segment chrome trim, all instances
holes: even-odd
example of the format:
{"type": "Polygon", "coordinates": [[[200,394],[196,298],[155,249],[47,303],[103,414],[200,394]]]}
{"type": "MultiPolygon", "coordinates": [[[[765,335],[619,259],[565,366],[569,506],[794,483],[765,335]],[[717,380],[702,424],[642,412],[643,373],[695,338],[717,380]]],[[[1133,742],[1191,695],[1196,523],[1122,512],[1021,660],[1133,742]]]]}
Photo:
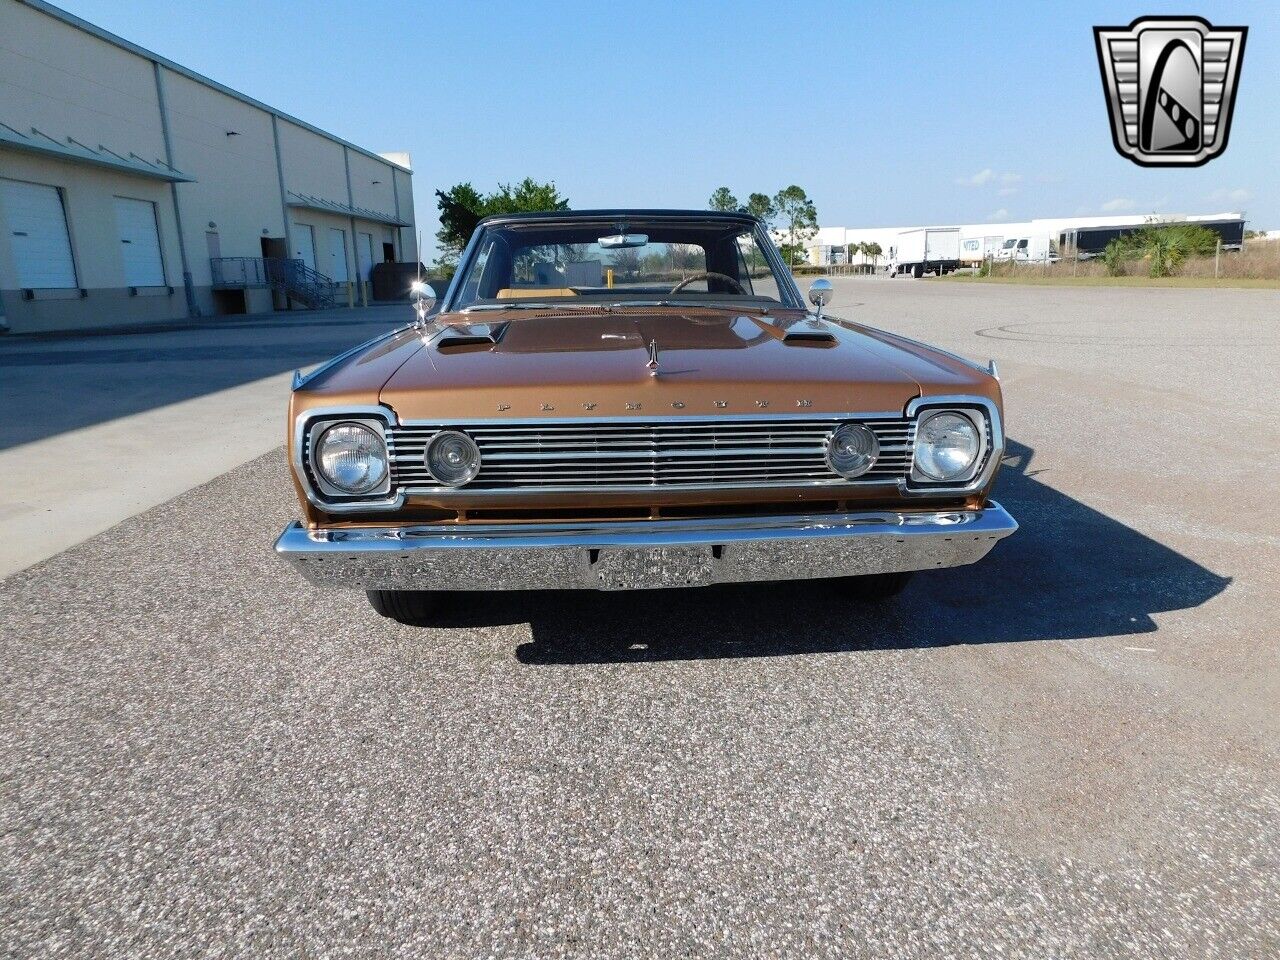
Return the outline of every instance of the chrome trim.
{"type": "Polygon", "coordinates": [[[998,381],[1000,377],[996,361],[994,358],[989,359],[988,367],[986,372],[992,377],[998,381]]]}
{"type": "MultiPolygon", "coordinates": [[[[850,420],[884,420],[901,419],[906,423],[911,417],[900,410],[869,412],[855,411],[785,413],[704,414],[627,416],[623,415],[588,417],[456,418],[403,419],[392,426],[413,427],[440,425],[469,424],[479,426],[576,425],[587,427],[601,423],[642,424],[654,422],[671,423],[715,423],[748,420],[754,421],[831,419],[850,420]]],[[[974,401],[982,398],[967,398],[974,401]]]]}
{"type": "Polygon", "coordinates": [[[909,474],[915,423],[902,415],[761,415],[728,417],[681,416],[574,418],[405,423],[388,431],[394,483],[413,495],[428,496],[443,492],[421,466],[425,446],[442,428],[465,431],[479,446],[486,468],[464,490],[477,498],[490,493],[521,494],[555,490],[652,493],[661,491],[756,487],[774,489],[820,486],[851,487],[894,485],[909,474]],[[877,435],[878,459],[859,476],[841,476],[830,468],[827,457],[832,432],[847,424],[861,424],[877,435]]]}
{"type": "Polygon", "coordinates": [[[988,450],[988,432],[987,421],[973,409],[955,408],[945,408],[926,408],[917,419],[917,440],[920,427],[936,416],[950,414],[961,418],[970,423],[978,439],[978,451],[973,461],[960,476],[951,480],[940,480],[932,477],[917,467],[915,458],[918,448],[913,445],[913,455],[908,475],[908,480],[919,484],[950,485],[969,483],[985,463],[988,450]]]}
{"type": "Polygon", "coordinates": [[[316,585],[362,589],[501,590],[532,589],[637,589],[739,582],[820,578],[940,568],[974,563],[1019,526],[999,504],[990,500],[985,508],[915,513],[890,511],[707,519],[569,523],[430,525],[308,530],[297,522],[286,528],[275,544],[275,552],[316,585]],[[614,579],[620,567],[627,573],[624,583],[614,579]]]}
{"type": "Polygon", "coordinates": [[[404,496],[417,496],[432,499],[447,499],[460,496],[469,496],[478,501],[482,499],[528,498],[541,494],[616,494],[701,492],[727,490],[778,490],[831,488],[833,498],[843,490],[852,491],[878,487],[891,488],[900,487],[903,482],[900,478],[890,478],[853,481],[838,477],[827,480],[802,479],[769,481],[696,483],[667,485],[638,484],[622,485],[535,485],[506,488],[458,488],[407,486],[400,488],[404,496]]]}
{"type": "Polygon", "coordinates": [[[304,411],[295,418],[291,464],[299,483],[311,505],[327,513],[334,514],[397,510],[403,505],[405,495],[403,490],[397,490],[391,496],[378,500],[352,498],[348,500],[335,501],[322,497],[315,487],[303,456],[309,437],[309,432],[318,425],[347,420],[375,419],[382,422],[385,443],[385,430],[397,424],[396,415],[389,408],[378,405],[350,405],[338,407],[316,408],[304,411]]]}
{"type": "Polygon", "coordinates": [[[383,481],[375,488],[362,493],[352,493],[335,486],[314,463],[309,456],[303,459],[312,466],[308,479],[314,479],[318,492],[329,498],[371,498],[390,494],[393,464],[386,442],[385,425],[381,419],[353,416],[334,419],[316,420],[309,424],[305,432],[306,452],[314,451],[319,440],[329,429],[342,424],[352,424],[366,427],[377,434],[383,443],[386,474],[383,481]]]}
{"type": "MultiPolygon", "coordinates": [[[[965,395],[920,396],[908,402],[905,411],[858,412],[695,415],[667,415],[638,418],[629,416],[398,420],[394,412],[385,406],[359,406],[318,408],[304,412],[295,424],[293,467],[309,502],[326,513],[339,514],[397,510],[409,496],[446,500],[457,497],[499,500],[535,497],[542,494],[580,494],[584,491],[609,494],[670,493],[764,489],[831,490],[834,496],[845,490],[895,487],[901,495],[912,498],[966,496],[985,487],[998,468],[1005,444],[1001,416],[995,403],[984,397],[965,395]],[[975,478],[961,485],[927,483],[910,478],[914,460],[908,461],[903,477],[879,479],[809,478],[677,484],[550,484],[481,489],[473,487],[450,488],[405,484],[395,487],[392,495],[380,500],[357,499],[329,500],[317,493],[303,459],[308,424],[323,420],[359,419],[365,416],[378,418],[385,425],[384,438],[392,428],[467,425],[478,427],[533,426],[576,426],[586,428],[601,424],[637,425],[645,423],[713,425],[722,422],[831,419],[846,422],[899,419],[914,432],[920,410],[933,408],[985,413],[989,442],[975,478]]],[[[388,453],[395,482],[397,457],[393,443],[388,437],[388,453]]]]}
{"type": "Polygon", "coordinates": [[[922,409],[954,409],[960,412],[971,412],[976,409],[981,410],[986,418],[986,426],[990,433],[990,440],[985,460],[973,479],[961,485],[931,483],[927,486],[921,486],[919,481],[908,479],[900,480],[898,485],[901,493],[909,497],[944,496],[962,496],[977,492],[987,485],[998,469],[1005,447],[1005,440],[1000,412],[996,404],[988,398],[970,395],[940,395],[919,397],[907,403],[906,416],[912,421],[918,423],[918,415],[922,409]]]}

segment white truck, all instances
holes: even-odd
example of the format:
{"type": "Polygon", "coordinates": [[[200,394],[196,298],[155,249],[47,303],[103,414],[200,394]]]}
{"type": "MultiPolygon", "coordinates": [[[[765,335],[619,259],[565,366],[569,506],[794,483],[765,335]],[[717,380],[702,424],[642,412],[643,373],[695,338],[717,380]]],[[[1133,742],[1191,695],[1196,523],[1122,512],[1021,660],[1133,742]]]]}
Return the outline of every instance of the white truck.
{"type": "Polygon", "coordinates": [[[919,228],[898,233],[891,260],[889,275],[893,277],[908,273],[918,278],[928,271],[941,276],[955,271],[960,266],[960,228],[919,228]]]}
{"type": "Polygon", "coordinates": [[[978,266],[985,260],[996,258],[1004,242],[1004,237],[1000,235],[969,236],[964,238],[961,243],[960,258],[961,265],[969,267],[978,266]]]}
{"type": "Polygon", "coordinates": [[[1059,259],[1055,243],[1050,238],[1041,236],[1013,237],[1006,239],[1000,249],[996,251],[994,259],[1004,261],[1039,263],[1055,262],[1059,259]]]}

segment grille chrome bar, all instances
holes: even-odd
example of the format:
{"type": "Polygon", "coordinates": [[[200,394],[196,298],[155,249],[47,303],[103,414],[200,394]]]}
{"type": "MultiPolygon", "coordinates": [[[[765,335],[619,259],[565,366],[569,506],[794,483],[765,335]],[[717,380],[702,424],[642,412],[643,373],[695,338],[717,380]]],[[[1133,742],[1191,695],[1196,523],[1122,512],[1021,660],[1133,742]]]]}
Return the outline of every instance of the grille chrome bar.
{"type": "MultiPolygon", "coordinates": [[[[466,491],[538,489],[549,487],[628,489],[703,487],[716,484],[758,486],[887,484],[905,478],[912,462],[915,420],[854,417],[771,417],[617,421],[578,421],[447,424],[470,435],[480,448],[483,467],[466,491]],[[880,439],[881,455],[869,472],[851,482],[832,472],[825,460],[828,438],[839,424],[853,420],[866,424],[880,439]]],[[[411,490],[443,490],[426,469],[423,457],[428,440],[445,425],[414,423],[388,428],[387,437],[394,486],[411,490]]]]}

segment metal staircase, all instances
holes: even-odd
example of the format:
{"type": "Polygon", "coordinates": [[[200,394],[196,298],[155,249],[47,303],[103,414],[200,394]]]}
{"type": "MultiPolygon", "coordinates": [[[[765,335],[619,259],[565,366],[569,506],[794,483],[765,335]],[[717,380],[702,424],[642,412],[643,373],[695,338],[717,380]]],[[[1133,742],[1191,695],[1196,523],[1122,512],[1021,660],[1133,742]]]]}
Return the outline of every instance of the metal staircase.
{"type": "Polygon", "coordinates": [[[212,285],[218,289],[270,288],[311,309],[322,309],[336,307],[344,303],[339,296],[342,285],[306,265],[301,259],[236,257],[211,258],[212,285]]]}

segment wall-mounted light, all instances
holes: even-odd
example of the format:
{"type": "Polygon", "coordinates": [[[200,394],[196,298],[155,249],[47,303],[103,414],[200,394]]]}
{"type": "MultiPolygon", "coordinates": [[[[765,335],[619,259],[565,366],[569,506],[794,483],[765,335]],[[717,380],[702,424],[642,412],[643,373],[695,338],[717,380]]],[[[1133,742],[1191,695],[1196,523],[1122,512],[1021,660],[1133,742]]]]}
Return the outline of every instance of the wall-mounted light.
{"type": "Polygon", "coordinates": [[[262,234],[265,235],[269,235],[270,231],[269,228],[265,227],[262,230],[262,234]]]}
{"type": "Polygon", "coordinates": [[[379,185],[383,182],[378,180],[374,180],[370,182],[373,185],[379,185]]]}
{"type": "Polygon", "coordinates": [[[208,224],[208,228],[212,229],[216,229],[217,225],[215,221],[209,221],[208,224]]]}
{"type": "Polygon", "coordinates": [[[241,134],[237,131],[230,130],[226,131],[226,136],[229,137],[239,136],[241,134]]]}

